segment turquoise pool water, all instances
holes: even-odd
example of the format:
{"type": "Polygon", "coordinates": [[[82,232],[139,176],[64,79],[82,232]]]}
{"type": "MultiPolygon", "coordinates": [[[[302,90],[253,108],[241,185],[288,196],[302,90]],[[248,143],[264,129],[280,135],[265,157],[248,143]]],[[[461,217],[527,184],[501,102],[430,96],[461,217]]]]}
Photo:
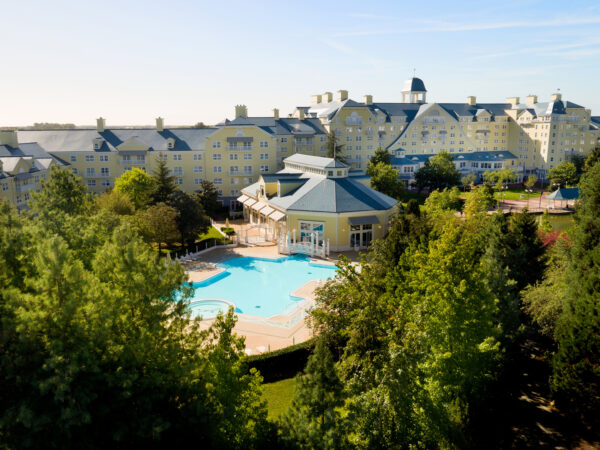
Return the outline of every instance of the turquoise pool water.
{"type": "Polygon", "coordinates": [[[303,255],[296,255],[275,260],[249,257],[233,258],[216,265],[226,271],[201,282],[193,283],[195,290],[190,306],[194,315],[194,304],[198,309],[198,314],[204,317],[214,317],[215,313],[211,315],[202,312],[202,302],[194,303],[195,301],[205,299],[221,299],[235,303],[235,312],[265,317],[283,313],[297,305],[301,298],[293,297],[289,294],[305,283],[311,280],[325,280],[335,275],[336,267],[310,263],[309,258],[303,255]]]}

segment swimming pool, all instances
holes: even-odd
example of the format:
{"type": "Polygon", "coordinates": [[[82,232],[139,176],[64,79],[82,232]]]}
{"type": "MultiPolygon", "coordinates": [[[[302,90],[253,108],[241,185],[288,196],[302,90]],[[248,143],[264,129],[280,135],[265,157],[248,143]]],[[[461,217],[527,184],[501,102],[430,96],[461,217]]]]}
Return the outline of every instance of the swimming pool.
{"type": "MultiPolygon", "coordinates": [[[[251,257],[232,258],[216,266],[226,270],[202,282],[192,283],[195,290],[191,303],[192,311],[195,304],[200,308],[203,302],[195,302],[205,299],[221,299],[234,303],[236,313],[243,313],[263,317],[268,317],[285,312],[294,308],[302,298],[293,297],[289,294],[310,280],[325,280],[335,275],[336,267],[311,263],[308,257],[303,255],[295,255],[275,260],[251,257]]],[[[216,316],[202,313],[204,318],[216,316]]]]}

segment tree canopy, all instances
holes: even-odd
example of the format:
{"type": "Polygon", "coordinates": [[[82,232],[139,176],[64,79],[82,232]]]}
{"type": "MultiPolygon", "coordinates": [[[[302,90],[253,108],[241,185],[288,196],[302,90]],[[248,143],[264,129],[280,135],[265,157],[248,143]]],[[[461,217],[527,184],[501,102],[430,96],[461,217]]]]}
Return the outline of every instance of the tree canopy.
{"type": "Polygon", "coordinates": [[[135,168],[131,170],[127,171],[115,180],[115,191],[128,195],[131,200],[137,208],[141,208],[145,206],[150,202],[151,196],[156,187],[154,178],[141,169],[135,168]]]}
{"type": "Polygon", "coordinates": [[[400,178],[400,173],[390,165],[383,162],[379,162],[375,165],[372,163],[369,164],[368,175],[371,177],[370,182],[372,188],[395,199],[400,199],[404,191],[404,183],[400,178]]]}
{"type": "Polygon", "coordinates": [[[552,185],[554,185],[559,188],[561,187],[565,187],[568,185],[572,185],[576,183],[578,179],[577,174],[577,170],[575,164],[571,162],[564,161],[556,166],[549,170],[548,177],[552,185]]]}
{"type": "Polygon", "coordinates": [[[185,282],[187,277],[181,265],[159,258],[124,218],[104,208],[81,207],[83,195],[65,203],[63,188],[67,186],[79,193],[77,180],[67,171],[53,170],[35,202],[45,202],[44,215],[20,215],[4,202],[0,204],[0,346],[0,446],[11,448],[153,448],[193,443],[208,448],[255,448],[266,441],[271,428],[266,421],[266,409],[259,390],[260,377],[244,365],[244,341],[232,332],[235,321],[232,311],[216,320],[208,329],[189,317],[188,304],[191,289],[185,282]]]}
{"type": "Polygon", "coordinates": [[[432,190],[456,186],[460,184],[460,172],[456,169],[453,156],[446,151],[442,151],[426,160],[423,167],[419,168],[415,174],[415,183],[419,190],[427,189],[432,190]]]}

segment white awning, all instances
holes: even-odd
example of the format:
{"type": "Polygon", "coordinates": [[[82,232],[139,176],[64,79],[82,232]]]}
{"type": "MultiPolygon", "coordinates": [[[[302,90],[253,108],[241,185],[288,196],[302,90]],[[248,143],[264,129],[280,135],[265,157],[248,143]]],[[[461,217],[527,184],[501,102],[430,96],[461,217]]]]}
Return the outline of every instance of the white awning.
{"type": "Polygon", "coordinates": [[[269,218],[275,221],[279,221],[284,218],[285,218],[285,213],[281,212],[277,210],[270,214],[269,218]]]}
{"type": "Polygon", "coordinates": [[[268,216],[270,214],[275,210],[269,206],[268,206],[260,211],[264,216],[268,216]]]}
{"type": "Polygon", "coordinates": [[[251,198],[249,198],[243,202],[244,205],[248,207],[250,207],[257,202],[257,201],[251,198]]]}
{"type": "Polygon", "coordinates": [[[257,210],[255,211],[259,211],[268,205],[265,204],[267,203],[261,202],[260,201],[255,204],[252,205],[252,209],[257,210]]]}
{"type": "Polygon", "coordinates": [[[243,203],[249,198],[248,196],[244,194],[237,198],[237,201],[241,203],[243,203]]]}
{"type": "Polygon", "coordinates": [[[380,224],[379,219],[375,216],[363,216],[359,217],[352,217],[348,218],[348,221],[350,225],[357,225],[376,224],[380,224]]]}

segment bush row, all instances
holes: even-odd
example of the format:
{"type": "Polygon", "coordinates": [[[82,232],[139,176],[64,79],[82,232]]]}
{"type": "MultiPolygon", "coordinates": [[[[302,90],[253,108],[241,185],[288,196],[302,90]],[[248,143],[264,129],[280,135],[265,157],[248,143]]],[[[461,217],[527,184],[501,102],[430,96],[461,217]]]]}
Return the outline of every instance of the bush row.
{"type": "Polygon", "coordinates": [[[304,342],[271,352],[250,356],[246,359],[249,369],[254,368],[260,371],[265,383],[273,382],[292,377],[303,370],[312,351],[316,340],[312,338],[304,342]]]}

